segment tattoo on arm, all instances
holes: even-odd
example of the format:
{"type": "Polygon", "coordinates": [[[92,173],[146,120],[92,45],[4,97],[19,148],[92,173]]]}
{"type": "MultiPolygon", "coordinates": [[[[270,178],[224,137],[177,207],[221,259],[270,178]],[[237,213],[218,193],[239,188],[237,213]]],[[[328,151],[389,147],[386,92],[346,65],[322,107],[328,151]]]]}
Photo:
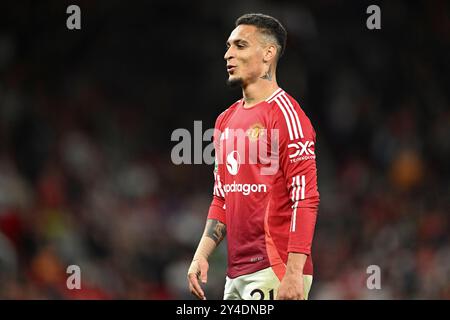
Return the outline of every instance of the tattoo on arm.
{"type": "Polygon", "coordinates": [[[215,241],[217,245],[223,240],[226,234],[226,225],[217,220],[212,219],[208,219],[206,224],[204,236],[205,235],[209,237],[215,241]]]}

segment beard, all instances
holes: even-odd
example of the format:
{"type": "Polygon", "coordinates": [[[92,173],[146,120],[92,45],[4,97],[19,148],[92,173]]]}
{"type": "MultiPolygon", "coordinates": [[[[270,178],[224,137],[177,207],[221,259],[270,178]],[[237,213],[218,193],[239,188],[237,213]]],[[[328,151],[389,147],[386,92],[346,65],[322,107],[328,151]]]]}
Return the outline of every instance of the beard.
{"type": "Polygon", "coordinates": [[[241,78],[234,78],[230,79],[229,77],[226,82],[229,87],[234,88],[238,87],[242,87],[243,83],[243,79],[241,78]]]}

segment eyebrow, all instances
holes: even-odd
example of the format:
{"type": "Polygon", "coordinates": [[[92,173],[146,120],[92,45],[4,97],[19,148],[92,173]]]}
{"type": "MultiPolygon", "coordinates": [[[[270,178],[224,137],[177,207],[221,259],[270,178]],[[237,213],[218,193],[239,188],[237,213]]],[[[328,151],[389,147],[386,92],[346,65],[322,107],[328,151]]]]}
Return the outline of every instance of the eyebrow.
{"type": "MultiPolygon", "coordinates": [[[[247,41],[243,39],[236,39],[232,41],[235,44],[241,43],[244,44],[248,44],[248,41],[247,41]]],[[[228,41],[227,40],[226,45],[230,45],[230,41],[228,41]]]]}

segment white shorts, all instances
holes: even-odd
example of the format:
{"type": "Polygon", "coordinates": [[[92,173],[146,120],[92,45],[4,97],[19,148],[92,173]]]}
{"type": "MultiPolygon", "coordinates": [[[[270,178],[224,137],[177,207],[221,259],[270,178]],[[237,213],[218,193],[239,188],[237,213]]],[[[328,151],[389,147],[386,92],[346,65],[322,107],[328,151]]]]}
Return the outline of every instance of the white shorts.
{"type": "MultiPolygon", "coordinates": [[[[224,294],[224,300],[274,300],[276,297],[280,283],[279,279],[271,267],[249,274],[239,276],[233,279],[226,277],[226,280],[224,294]]],[[[304,287],[304,293],[305,299],[308,299],[308,295],[312,284],[313,279],[313,275],[303,275],[304,287]]]]}

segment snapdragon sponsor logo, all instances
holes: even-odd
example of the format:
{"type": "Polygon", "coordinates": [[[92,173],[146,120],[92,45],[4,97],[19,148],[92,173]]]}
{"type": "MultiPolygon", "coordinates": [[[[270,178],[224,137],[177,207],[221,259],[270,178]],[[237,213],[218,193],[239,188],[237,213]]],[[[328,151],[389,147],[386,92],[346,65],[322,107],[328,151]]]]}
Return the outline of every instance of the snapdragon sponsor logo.
{"type": "MultiPolygon", "coordinates": [[[[235,192],[241,193],[246,196],[253,192],[267,192],[267,186],[264,184],[252,184],[246,183],[248,184],[236,183],[234,180],[232,184],[224,184],[223,189],[224,193],[235,192]]],[[[229,153],[226,158],[226,167],[230,175],[234,176],[238,173],[240,166],[240,156],[239,152],[235,150],[229,153]]]]}
{"type": "Polygon", "coordinates": [[[232,184],[224,184],[223,187],[224,192],[229,193],[235,193],[233,192],[241,193],[246,196],[250,194],[251,193],[256,193],[267,192],[267,186],[264,184],[246,184],[236,183],[234,180],[232,184]]]}
{"type": "Polygon", "coordinates": [[[179,142],[172,148],[171,155],[171,160],[175,165],[186,164],[225,164],[230,174],[235,175],[238,173],[242,164],[258,164],[261,175],[274,175],[278,171],[279,165],[279,130],[275,129],[267,130],[260,123],[256,123],[250,126],[246,129],[236,129],[226,128],[222,131],[211,128],[204,131],[203,130],[201,121],[194,121],[193,135],[189,130],[183,128],[179,128],[173,131],[171,137],[171,141],[179,142]]]}
{"type": "Polygon", "coordinates": [[[231,151],[227,156],[227,161],[226,165],[227,169],[231,175],[236,175],[238,172],[240,164],[240,157],[238,151],[231,151]]]}

